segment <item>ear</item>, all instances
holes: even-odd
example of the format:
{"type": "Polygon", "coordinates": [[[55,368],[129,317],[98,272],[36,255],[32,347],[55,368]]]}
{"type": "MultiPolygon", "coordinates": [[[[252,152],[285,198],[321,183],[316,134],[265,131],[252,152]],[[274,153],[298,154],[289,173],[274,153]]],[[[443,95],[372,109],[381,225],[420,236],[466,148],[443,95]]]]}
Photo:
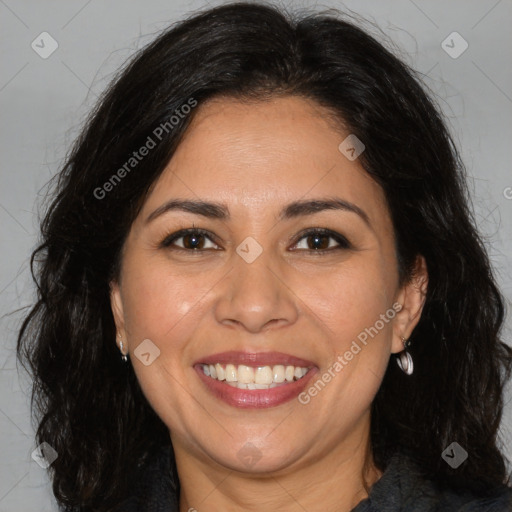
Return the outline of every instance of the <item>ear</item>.
{"type": "Polygon", "coordinates": [[[411,278],[400,290],[396,300],[402,307],[395,317],[393,325],[393,332],[392,353],[396,353],[400,352],[404,349],[403,345],[402,338],[408,339],[419,321],[424,305],[426,298],[428,283],[428,274],[426,262],[423,256],[417,255],[414,270],[411,278]]]}
{"type": "Polygon", "coordinates": [[[128,349],[126,337],[123,306],[122,302],[120,286],[117,282],[113,281],[110,284],[110,299],[111,307],[117,332],[116,342],[120,350],[119,340],[123,340],[123,345],[126,351],[128,349]]]}

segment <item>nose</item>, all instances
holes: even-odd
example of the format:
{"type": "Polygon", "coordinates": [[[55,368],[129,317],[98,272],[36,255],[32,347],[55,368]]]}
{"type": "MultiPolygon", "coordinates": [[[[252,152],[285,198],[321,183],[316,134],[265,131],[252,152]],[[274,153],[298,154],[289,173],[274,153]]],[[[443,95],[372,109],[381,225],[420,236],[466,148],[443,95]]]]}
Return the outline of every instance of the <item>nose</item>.
{"type": "Polygon", "coordinates": [[[218,322],[228,326],[240,328],[252,333],[257,333],[272,328],[278,328],[295,323],[298,317],[297,297],[286,280],[286,275],[280,270],[283,266],[272,260],[271,255],[264,251],[253,263],[248,263],[236,254],[233,258],[233,268],[222,282],[215,308],[215,316],[218,322]]]}

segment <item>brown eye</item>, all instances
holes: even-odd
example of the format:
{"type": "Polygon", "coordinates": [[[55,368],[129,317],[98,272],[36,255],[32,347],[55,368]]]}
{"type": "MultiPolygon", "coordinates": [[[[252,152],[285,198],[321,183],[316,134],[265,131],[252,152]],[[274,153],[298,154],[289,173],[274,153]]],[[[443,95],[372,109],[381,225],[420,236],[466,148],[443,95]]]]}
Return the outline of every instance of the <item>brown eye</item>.
{"type": "Polygon", "coordinates": [[[190,251],[196,251],[210,249],[216,249],[218,246],[211,240],[211,236],[205,231],[197,229],[189,229],[187,230],[181,230],[166,237],[160,245],[163,247],[180,249],[190,251]],[[209,242],[211,246],[207,246],[209,242]]]}
{"type": "Polygon", "coordinates": [[[191,233],[182,237],[183,243],[184,248],[189,249],[202,249],[204,246],[205,237],[201,234],[195,234],[191,233]]]}
{"type": "Polygon", "coordinates": [[[312,252],[323,252],[340,249],[349,249],[351,246],[347,239],[338,233],[324,229],[314,229],[303,233],[301,237],[294,247],[302,250],[306,250],[312,252]],[[300,248],[299,245],[303,245],[300,248]]]}

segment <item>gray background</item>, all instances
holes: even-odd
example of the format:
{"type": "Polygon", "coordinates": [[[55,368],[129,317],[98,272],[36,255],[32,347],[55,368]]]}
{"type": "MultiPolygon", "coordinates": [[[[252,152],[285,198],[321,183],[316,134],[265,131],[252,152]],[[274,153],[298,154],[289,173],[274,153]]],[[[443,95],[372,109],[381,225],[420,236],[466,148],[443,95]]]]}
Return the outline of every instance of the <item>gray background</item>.
{"type": "MultiPolygon", "coordinates": [[[[33,428],[29,415],[29,381],[22,369],[17,369],[14,347],[22,313],[13,311],[32,303],[34,292],[28,269],[28,257],[37,240],[37,221],[43,195],[40,190],[58,169],[86,114],[122,62],[150,40],[169,23],[203,7],[225,2],[149,0],[139,2],[86,0],[58,1],[0,0],[0,37],[2,52],[0,81],[1,129],[0,247],[1,251],[0,282],[0,378],[1,382],[0,405],[0,512],[57,511],[46,472],[30,458],[34,449],[33,428]],[[45,30],[58,42],[58,49],[45,60],[31,48],[31,43],[45,30]]],[[[291,7],[347,8],[377,23],[398,47],[402,58],[425,75],[425,81],[437,96],[467,165],[477,222],[486,239],[488,249],[509,309],[512,297],[512,187],[512,174],[510,170],[512,133],[511,0],[447,0],[333,1],[326,3],[286,1],[281,4],[291,7]],[[470,46],[457,58],[450,57],[440,45],[453,30],[459,32],[470,46]]],[[[509,386],[502,435],[507,456],[512,459],[512,391],[509,386]]],[[[509,312],[504,337],[510,345],[512,320],[509,312]]],[[[459,40],[451,44],[456,49],[461,48],[459,40]]]]}

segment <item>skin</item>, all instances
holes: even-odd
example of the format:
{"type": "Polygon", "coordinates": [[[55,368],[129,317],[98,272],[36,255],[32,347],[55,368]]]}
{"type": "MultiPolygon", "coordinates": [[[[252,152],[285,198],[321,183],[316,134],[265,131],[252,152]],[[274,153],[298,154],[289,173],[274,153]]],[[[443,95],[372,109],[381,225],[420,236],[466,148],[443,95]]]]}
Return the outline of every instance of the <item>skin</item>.
{"type": "MultiPolygon", "coordinates": [[[[418,256],[415,278],[399,287],[393,228],[383,191],[356,161],[349,161],[337,148],[349,133],[333,125],[319,105],[299,97],[282,97],[262,102],[243,102],[230,98],[218,98],[199,106],[193,121],[168,166],[153,187],[125,242],[119,282],[111,282],[111,302],[117,328],[147,400],[169,429],[175,453],[181,486],[180,510],[224,510],[349,511],[366,496],[362,478],[371,486],[382,474],[374,465],[369,444],[370,408],[392,354],[403,350],[401,337],[408,338],[418,322],[425,299],[427,272],[424,259],[418,256]],[[212,396],[191,366],[202,357],[227,350],[279,351],[314,361],[321,376],[364,330],[376,322],[396,302],[403,307],[306,406],[296,399],[272,408],[252,410],[234,408],[212,396]],[[370,224],[351,211],[326,210],[302,217],[279,221],[278,212],[291,201],[334,196],[350,201],[366,212],[370,224]],[[209,219],[189,212],[169,211],[147,223],[148,216],[165,202],[175,198],[223,202],[229,209],[231,220],[209,219]],[[314,238],[299,238],[304,228],[327,228],[347,237],[352,247],[315,252],[314,238]],[[158,245],[166,236],[186,227],[208,229],[217,239],[203,238],[203,250],[183,249],[186,239],[175,240],[175,249],[158,245]],[[248,264],[235,250],[248,235],[256,240],[264,250],[256,260],[248,264]],[[149,339],[160,349],[160,355],[147,367],[132,353],[144,339],[149,339]],[[260,459],[251,466],[237,455],[247,442],[255,446],[260,459]]],[[[320,247],[338,247],[336,240],[326,237],[320,247]]]]}

